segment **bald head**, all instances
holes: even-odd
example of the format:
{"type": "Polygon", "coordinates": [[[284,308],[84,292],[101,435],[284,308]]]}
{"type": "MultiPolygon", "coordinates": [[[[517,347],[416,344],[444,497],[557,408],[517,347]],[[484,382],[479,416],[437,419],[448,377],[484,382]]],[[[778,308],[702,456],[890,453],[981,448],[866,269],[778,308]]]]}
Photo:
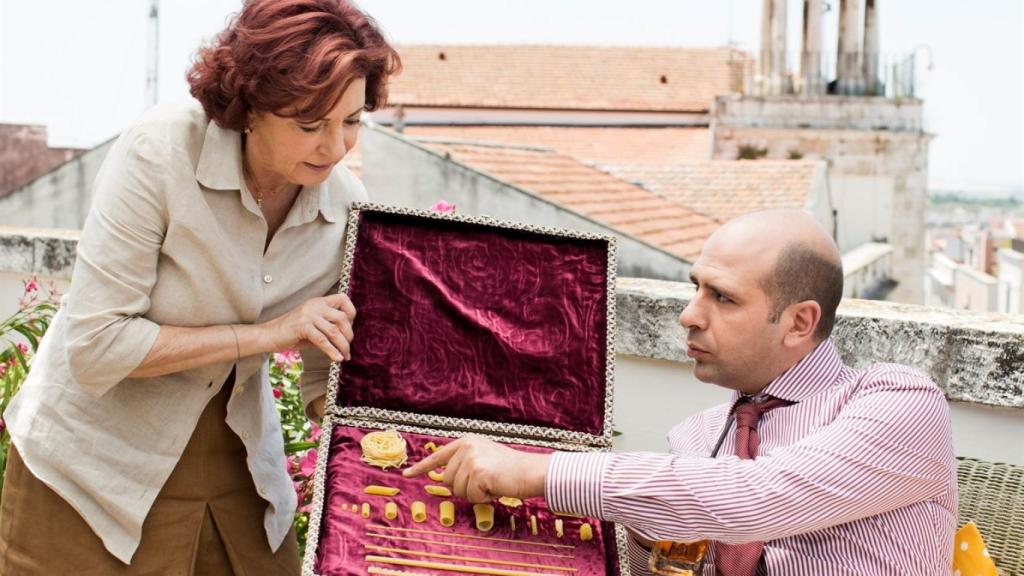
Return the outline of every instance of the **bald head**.
{"type": "Polygon", "coordinates": [[[827,338],[831,333],[835,320],[835,313],[842,296],[843,286],[842,262],[838,248],[828,232],[809,214],[801,210],[785,209],[774,209],[747,214],[731,220],[715,232],[705,245],[705,250],[748,251],[755,250],[762,264],[761,285],[772,304],[772,323],[792,304],[809,300],[817,301],[821,309],[821,318],[815,333],[821,339],[827,338]]]}

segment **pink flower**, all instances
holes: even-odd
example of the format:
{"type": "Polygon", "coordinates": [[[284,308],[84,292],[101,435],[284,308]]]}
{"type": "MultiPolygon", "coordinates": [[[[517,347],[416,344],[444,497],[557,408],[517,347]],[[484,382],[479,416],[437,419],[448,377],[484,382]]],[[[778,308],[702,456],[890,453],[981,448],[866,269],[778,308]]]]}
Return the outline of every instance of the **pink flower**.
{"type": "Polygon", "coordinates": [[[24,285],[24,293],[27,295],[35,292],[39,290],[39,285],[37,280],[35,276],[33,276],[23,281],[24,285]]]}
{"type": "Polygon", "coordinates": [[[309,440],[313,442],[319,442],[320,440],[322,430],[315,422],[311,422],[311,430],[309,440]]]}
{"type": "Polygon", "coordinates": [[[281,398],[283,394],[280,388],[276,387],[272,389],[273,397],[274,395],[275,399],[279,399],[281,398]]]}
{"type": "Polygon", "coordinates": [[[18,343],[17,345],[18,349],[23,353],[21,354],[25,354],[29,352],[29,349],[27,345],[23,343],[18,343]]]}
{"type": "Polygon", "coordinates": [[[281,352],[275,352],[273,356],[275,364],[280,368],[285,369],[291,369],[295,367],[301,359],[301,356],[299,352],[295,350],[288,350],[281,352]]]}
{"type": "Polygon", "coordinates": [[[300,461],[300,470],[303,475],[311,478],[315,473],[317,457],[317,449],[314,448],[307,451],[300,461]]]}
{"type": "Polygon", "coordinates": [[[448,203],[440,199],[432,208],[433,211],[442,212],[455,212],[456,208],[456,205],[448,203]]]}

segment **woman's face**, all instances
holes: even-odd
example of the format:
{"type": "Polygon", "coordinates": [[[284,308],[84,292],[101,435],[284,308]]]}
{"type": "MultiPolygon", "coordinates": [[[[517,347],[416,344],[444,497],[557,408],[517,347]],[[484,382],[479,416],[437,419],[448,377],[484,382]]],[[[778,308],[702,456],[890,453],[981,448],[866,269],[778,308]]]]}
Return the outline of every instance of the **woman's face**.
{"type": "Polygon", "coordinates": [[[261,183],[272,187],[291,183],[309,187],[323,182],[333,169],[356,144],[360,123],[360,115],[365,105],[365,78],[357,78],[351,82],[333,109],[325,117],[317,119],[291,118],[270,113],[254,113],[250,122],[251,132],[247,135],[246,154],[250,168],[261,183]]]}

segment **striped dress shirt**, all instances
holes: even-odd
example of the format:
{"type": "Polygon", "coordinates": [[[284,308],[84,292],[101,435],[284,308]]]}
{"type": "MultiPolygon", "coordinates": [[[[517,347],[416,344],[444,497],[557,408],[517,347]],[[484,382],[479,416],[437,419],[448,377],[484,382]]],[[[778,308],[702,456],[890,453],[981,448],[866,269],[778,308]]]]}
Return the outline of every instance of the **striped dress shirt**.
{"type": "MultiPolygon", "coordinates": [[[[549,464],[545,490],[549,506],[557,511],[588,515],[620,523],[649,540],[693,541],[707,539],[731,543],[764,540],[764,565],[771,576],[844,575],[949,575],[957,516],[956,472],[948,407],[941,389],[919,371],[900,365],[878,363],[862,371],[845,367],[829,339],[764,388],[763,392],[795,403],[766,413],[759,424],[760,450],[756,460],[740,460],[735,454],[732,429],[726,436],[717,458],[709,458],[736,400],[701,412],[673,428],[668,436],[671,453],[556,453],[549,464]]],[[[632,575],[648,574],[648,552],[634,540],[630,542],[629,561],[632,575]]],[[[714,576],[714,545],[710,548],[703,575],[714,576]]]]}

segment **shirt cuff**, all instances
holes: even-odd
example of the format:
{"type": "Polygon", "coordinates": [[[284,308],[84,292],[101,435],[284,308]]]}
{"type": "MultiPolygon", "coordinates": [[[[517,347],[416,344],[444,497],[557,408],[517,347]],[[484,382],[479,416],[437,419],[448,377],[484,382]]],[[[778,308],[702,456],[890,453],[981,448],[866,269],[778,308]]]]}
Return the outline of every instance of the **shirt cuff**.
{"type": "Polygon", "coordinates": [[[545,498],[550,509],[557,512],[578,514],[600,519],[604,519],[602,501],[602,493],[604,474],[610,454],[604,453],[581,453],[555,452],[550,461],[545,482],[545,498]]]}

